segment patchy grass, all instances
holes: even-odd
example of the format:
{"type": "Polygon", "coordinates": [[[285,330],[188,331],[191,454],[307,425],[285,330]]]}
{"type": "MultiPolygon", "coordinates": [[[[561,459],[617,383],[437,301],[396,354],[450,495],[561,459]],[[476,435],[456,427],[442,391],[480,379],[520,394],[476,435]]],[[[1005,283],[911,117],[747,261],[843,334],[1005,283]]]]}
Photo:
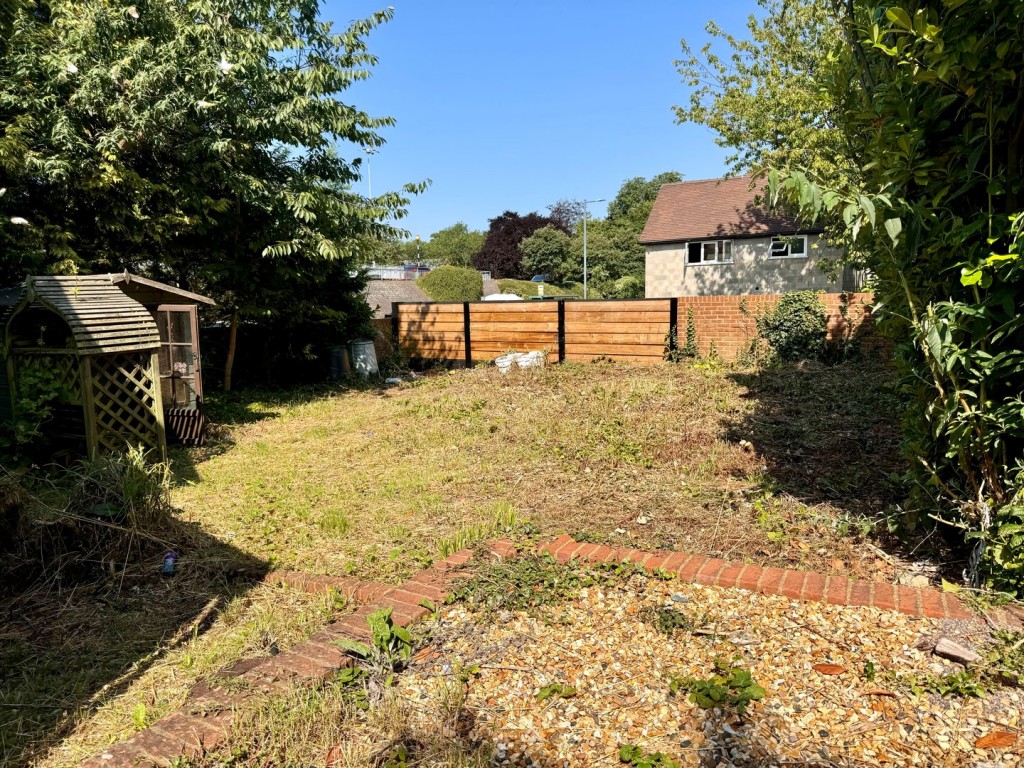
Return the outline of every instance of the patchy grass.
{"type": "MultiPolygon", "coordinates": [[[[551,536],[563,532],[610,545],[672,548],[765,564],[841,570],[852,577],[892,576],[892,565],[864,545],[893,493],[885,478],[902,467],[896,456],[896,402],[887,389],[887,370],[861,362],[832,368],[807,367],[750,374],[712,367],[569,364],[502,375],[492,368],[439,373],[392,389],[239,393],[211,399],[211,415],[223,425],[209,446],[174,452],[172,500],[182,543],[177,577],[160,580],[158,559],[87,589],[50,584],[45,593],[4,606],[15,619],[0,629],[0,682],[0,756],[9,765],[69,766],[181,705],[189,689],[240,658],[285,648],[313,633],[340,609],[335,597],[303,595],[259,584],[259,575],[274,566],[396,582],[436,559],[486,538],[512,533],[551,536]]],[[[337,715],[337,727],[366,734],[383,727],[389,744],[441,761],[417,714],[400,707],[355,715],[344,696],[327,687],[311,705],[337,715]]],[[[318,756],[336,740],[334,721],[295,729],[279,701],[240,726],[268,750],[238,755],[235,765],[257,764],[283,749],[318,756]]],[[[381,742],[366,738],[341,755],[339,764],[386,763],[381,742]]],[[[453,743],[451,765],[481,765],[485,755],[453,743]]]]}
{"type": "Polygon", "coordinates": [[[232,431],[236,444],[218,455],[185,451],[176,457],[175,504],[211,534],[276,566],[397,581],[455,547],[528,521],[545,534],[567,531],[612,544],[677,548],[758,562],[826,568],[839,559],[855,575],[870,575],[877,558],[864,562],[857,540],[871,529],[887,502],[887,475],[901,466],[896,456],[895,401],[887,394],[885,369],[862,363],[745,375],[681,366],[566,365],[502,375],[492,368],[439,374],[392,389],[303,396],[295,400],[233,400],[226,412],[239,423],[232,431]]]}

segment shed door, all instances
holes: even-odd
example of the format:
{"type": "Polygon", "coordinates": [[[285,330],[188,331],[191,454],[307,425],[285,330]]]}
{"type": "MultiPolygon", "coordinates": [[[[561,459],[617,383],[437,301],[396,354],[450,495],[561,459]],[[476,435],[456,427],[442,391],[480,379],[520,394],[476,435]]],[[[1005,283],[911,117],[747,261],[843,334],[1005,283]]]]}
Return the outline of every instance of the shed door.
{"type": "Polygon", "coordinates": [[[155,317],[161,340],[159,355],[161,394],[165,412],[168,436],[186,442],[200,442],[202,437],[202,387],[198,337],[197,311],[195,305],[159,305],[155,317]]]}

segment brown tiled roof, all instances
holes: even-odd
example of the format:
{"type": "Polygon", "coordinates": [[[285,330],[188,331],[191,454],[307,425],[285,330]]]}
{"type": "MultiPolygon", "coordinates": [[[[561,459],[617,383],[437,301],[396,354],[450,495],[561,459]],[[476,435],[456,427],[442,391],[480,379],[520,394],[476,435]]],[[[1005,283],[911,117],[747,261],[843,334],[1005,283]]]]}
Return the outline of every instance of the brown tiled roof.
{"type": "Polygon", "coordinates": [[[639,241],[646,244],[718,237],[760,236],[775,234],[791,234],[816,230],[800,227],[796,219],[780,211],[770,211],[754,205],[755,196],[764,188],[760,181],[751,189],[751,178],[745,177],[689,181],[665,184],[661,187],[639,241]]]}
{"type": "Polygon", "coordinates": [[[411,280],[370,280],[367,284],[365,295],[367,301],[374,313],[374,318],[380,319],[391,316],[392,302],[428,302],[432,300],[411,280]]]}

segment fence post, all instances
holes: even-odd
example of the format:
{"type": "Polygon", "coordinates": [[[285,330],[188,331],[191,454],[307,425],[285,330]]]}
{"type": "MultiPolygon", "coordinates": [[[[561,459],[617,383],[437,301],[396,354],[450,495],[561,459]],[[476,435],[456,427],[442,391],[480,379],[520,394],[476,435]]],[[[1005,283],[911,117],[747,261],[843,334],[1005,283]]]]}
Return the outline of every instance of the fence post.
{"type": "Polygon", "coordinates": [[[470,302],[463,302],[464,322],[464,363],[466,368],[472,368],[471,335],[470,308],[470,302]]]}
{"type": "Polygon", "coordinates": [[[671,297],[670,303],[669,349],[674,352],[678,347],[678,297],[671,297]]]}
{"type": "Polygon", "coordinates": [[[557,302],[557,309],[558,325],[557,329],[558,349],[558,362],[561,363],[565,361],[565,300],[560,298],[557,302]]]}
{"type": "Polygon", "coordinates": [[[392,307],[391,319],[393,342],[396,350],[396,352],[400,345],[399,334],[399,312],[400,302],[393,302],[392,307]]]}

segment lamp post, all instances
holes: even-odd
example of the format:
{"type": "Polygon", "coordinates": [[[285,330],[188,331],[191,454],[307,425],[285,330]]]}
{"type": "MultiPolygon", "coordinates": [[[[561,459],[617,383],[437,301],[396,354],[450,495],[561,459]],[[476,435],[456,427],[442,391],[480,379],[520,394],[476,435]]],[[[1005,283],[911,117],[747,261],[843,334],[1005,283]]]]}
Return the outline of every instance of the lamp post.
{"type": "Polygon", "coordinates": [[[587,228],[588,210],[587,206],[591,203],[604,202],[606,199],[597,199],[593,200],[587,200],[581,201],[584,207],[583,230],[583,271],[584,301],[588,296],[588,265],[587,242],[587,228]]]}
{"type": "Polygon", "coordinates": [[[372,183],[370,163],[370,159],[372,155],[376,154],[378,150],[367,147],[363,149],[367,156],[366,166],[367,170],[368,192],[368,198],[372,198],[372,183]]]}

